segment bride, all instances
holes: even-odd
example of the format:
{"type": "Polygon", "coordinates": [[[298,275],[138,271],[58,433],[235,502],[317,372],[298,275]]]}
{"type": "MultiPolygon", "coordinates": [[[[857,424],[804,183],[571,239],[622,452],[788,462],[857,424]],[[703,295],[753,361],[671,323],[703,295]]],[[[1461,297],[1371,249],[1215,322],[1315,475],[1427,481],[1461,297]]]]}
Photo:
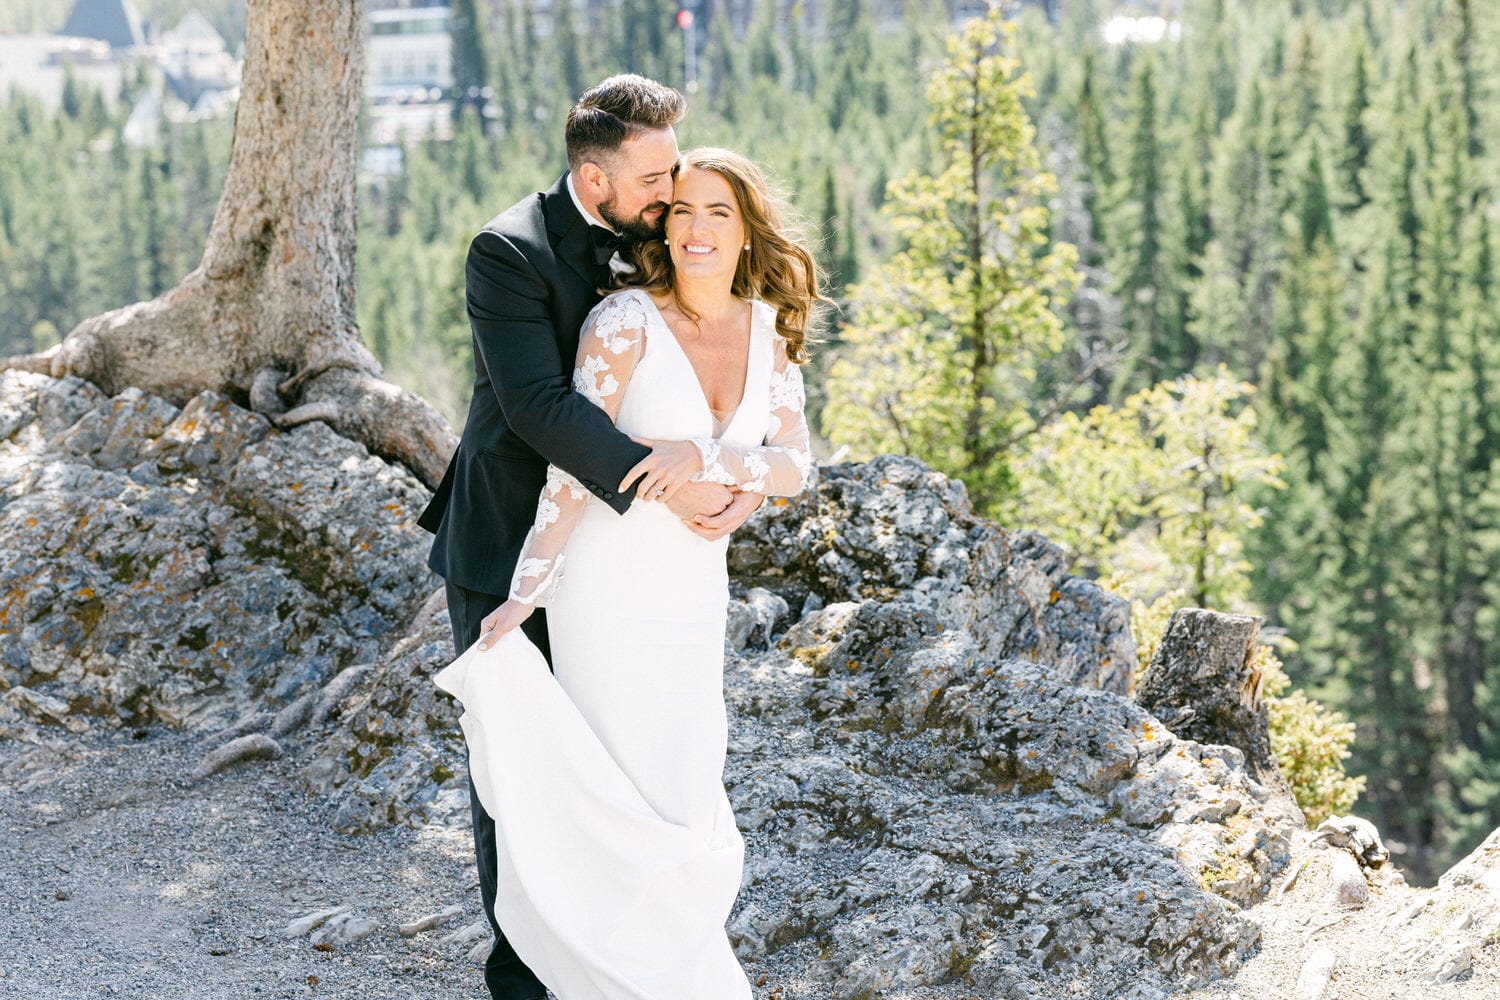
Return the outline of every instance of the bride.
{"type": "Polygon", "coordinates": [[[654,451],[621,485],[640,479],[636,500],[624,518],[604,509],[575,479],[552,467],[506,602],[485,619],[481,639],[434,679],[461,702],[472,778],[485,809],[495,817],[500,876],[494,914],[524,962],[563,1000],[739,1000],[752,994],[723,929],[741,882],[743,846],[722,782],[727,736],[721,669],[727,604],[726,538],[709,541],[689,531],[662,503],[691,479],[708,480],[763,495],[796,495],[813,473],[801,375],[808,318],[819,297],[813,257],[784,230],[779,207],[755,164],[725,149],[697,149],[677,164],[663,240],[635,247],[635,286],[612,293],[591,312],[582,332],[573,386],[654,451]],[[548,610],[553,672],[517,626],[543,603],[548,610]]]}

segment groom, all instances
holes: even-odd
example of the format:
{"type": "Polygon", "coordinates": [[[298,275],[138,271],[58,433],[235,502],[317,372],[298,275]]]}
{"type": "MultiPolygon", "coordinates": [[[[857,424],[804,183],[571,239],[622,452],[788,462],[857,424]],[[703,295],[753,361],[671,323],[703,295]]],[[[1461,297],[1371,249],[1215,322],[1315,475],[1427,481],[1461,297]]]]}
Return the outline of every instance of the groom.
{"type": "MultiPolygon", "coordinates": [[[[585,93],[567,116],[565,139],[569,169],[549,191],[529,196],[491,220],[471,243],[466,264],[466,294],[474,354],[475,379],[470,409],[458,448],[419,525],[436,534],[427,565],[445,579],[456,652],[478,640],[481,622],[509,593],[513,571],[535,513],[548,462],[573,475],[598,498],[623,515],[634,498],[634,484],[621,481],[650,451],[617,430],[603,411],[570,388],[580,329],[610,276],[609,260],[621,241],[660,238],[678,153],[674,127],[684,115],[683,97],[677,91],[634,74],[610,77],[585,93]]],[[[516,955],[493,915],[497,877],[494,821],[481,805],[469,781],[477,864],[485,912],[495,932],[495,945],[485,964],[485,983],[495,1000],[543,1000],[546,988],[516,955]]],[[[666,505],[697,533],[715,539],[733,531],[754,511],[762,498],[706,483],[681,488],[666,505]]],[[[521,628],[550,661],[545,611],[540,608],[521,628]]]]}

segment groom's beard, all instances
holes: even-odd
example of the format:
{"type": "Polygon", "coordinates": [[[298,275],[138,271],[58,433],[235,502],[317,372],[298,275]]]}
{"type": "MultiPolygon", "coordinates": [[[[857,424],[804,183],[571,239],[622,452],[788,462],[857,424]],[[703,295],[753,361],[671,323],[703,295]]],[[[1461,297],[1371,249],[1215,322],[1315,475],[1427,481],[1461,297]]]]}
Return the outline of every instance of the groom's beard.
{"type": "Polygon", "coordinates": [[[664,223],[668,206],[662,202],[653,203],[644,207],[635,215],[627,218],[619,215],[615,209],[615,198],[598,203],[597,209],[600,216],[609,226],[620,232],[630,241],[642,241],[662,238],[664,234],[664,223]],[[653,220],[647,221],[645,214],[654,210],[660,210],[653,220]]]}

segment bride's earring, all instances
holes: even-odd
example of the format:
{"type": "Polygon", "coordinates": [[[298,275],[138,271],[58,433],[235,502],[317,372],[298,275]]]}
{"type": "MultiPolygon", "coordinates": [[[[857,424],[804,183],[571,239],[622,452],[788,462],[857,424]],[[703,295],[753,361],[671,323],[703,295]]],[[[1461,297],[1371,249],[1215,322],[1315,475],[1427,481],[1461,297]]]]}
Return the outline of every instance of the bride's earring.
{"type": "Polygon", "coordinates": [[[743,248],[744,252],[749,252],[752,246],[748,243],[746,243],[743,248]]]}

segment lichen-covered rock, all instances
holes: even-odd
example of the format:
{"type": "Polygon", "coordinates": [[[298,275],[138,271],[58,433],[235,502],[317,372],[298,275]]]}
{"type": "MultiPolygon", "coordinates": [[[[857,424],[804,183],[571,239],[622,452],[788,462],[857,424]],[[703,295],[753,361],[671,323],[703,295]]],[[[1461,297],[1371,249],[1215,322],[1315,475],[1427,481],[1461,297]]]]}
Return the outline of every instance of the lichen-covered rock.
{"type": "Polygon", "coordinates": [[[85,382],[6,371],[0,381],[0,687],[28,686],[66,700],[72,713],[138,725],[157,720],[185,728],[215,730],[266,705],[279,708],[355,661],[375,659],[436,583],[422,562],[427,538],[412,522],[427,493],[415,479],[316,422],[284,434],[223,397],[205,392],[181,409],[132,389],[110,399],[85,382]]]}
{"type": "Polygon", "coordinates": [[[770,653],[737,658],[728,673],[727,692],[736,719],[727,784],[753,860],[731,933],[746,957],[795,948],[846,996],[960,980],[1010,996],[1042,989],[1055,976],[1090,985],[1082,995],[1117,996],[1155,984],[1201,980],[1232,972],[1258,939],[1258,929],[1239,909],[1257,902],[1286,860],[1299,821],[1249,775],[1239,751],[1179,740],[1134,703],[1110,693],[1070,685],[1037,663],[987,657],[967,631],[948,627],[915,602],[835,603],[802,619],[770,653]]]}
{"type": "Polygon", "coordinates": [[[773,499],[734,536],[730,550],[730,569],[744,586],[761,586],[781,594],[793,608],[802,607],[810,594],[818,604],[868,600],[910,602],[949,627],[966,629],[986,656],[1024,658],[1049,664],[1059,676],[1073,683],[1127,693],[1137,660],[1129,629],[1129,604],[1066,572],[1066,560],[1058,547],[1034,531],[1011,532],[973,515],[963,485],[910,458],[883,455],[867,463],[823,467],[815,488],[792,500],[773,499]]]}
{"type": "Polygon", "coordinates": [[[364,833],[395,824],[452,823],[469,815],[463,738],[457,721],[461,712],[452,698],[436,690],[430,677],[454,658],[447,610],[420,617],[413,627],[361,681],[331,715],[338,728],[319,748],[304,773],[312,788],[339,801],[332,825],[344,833],[364,833]]]}

